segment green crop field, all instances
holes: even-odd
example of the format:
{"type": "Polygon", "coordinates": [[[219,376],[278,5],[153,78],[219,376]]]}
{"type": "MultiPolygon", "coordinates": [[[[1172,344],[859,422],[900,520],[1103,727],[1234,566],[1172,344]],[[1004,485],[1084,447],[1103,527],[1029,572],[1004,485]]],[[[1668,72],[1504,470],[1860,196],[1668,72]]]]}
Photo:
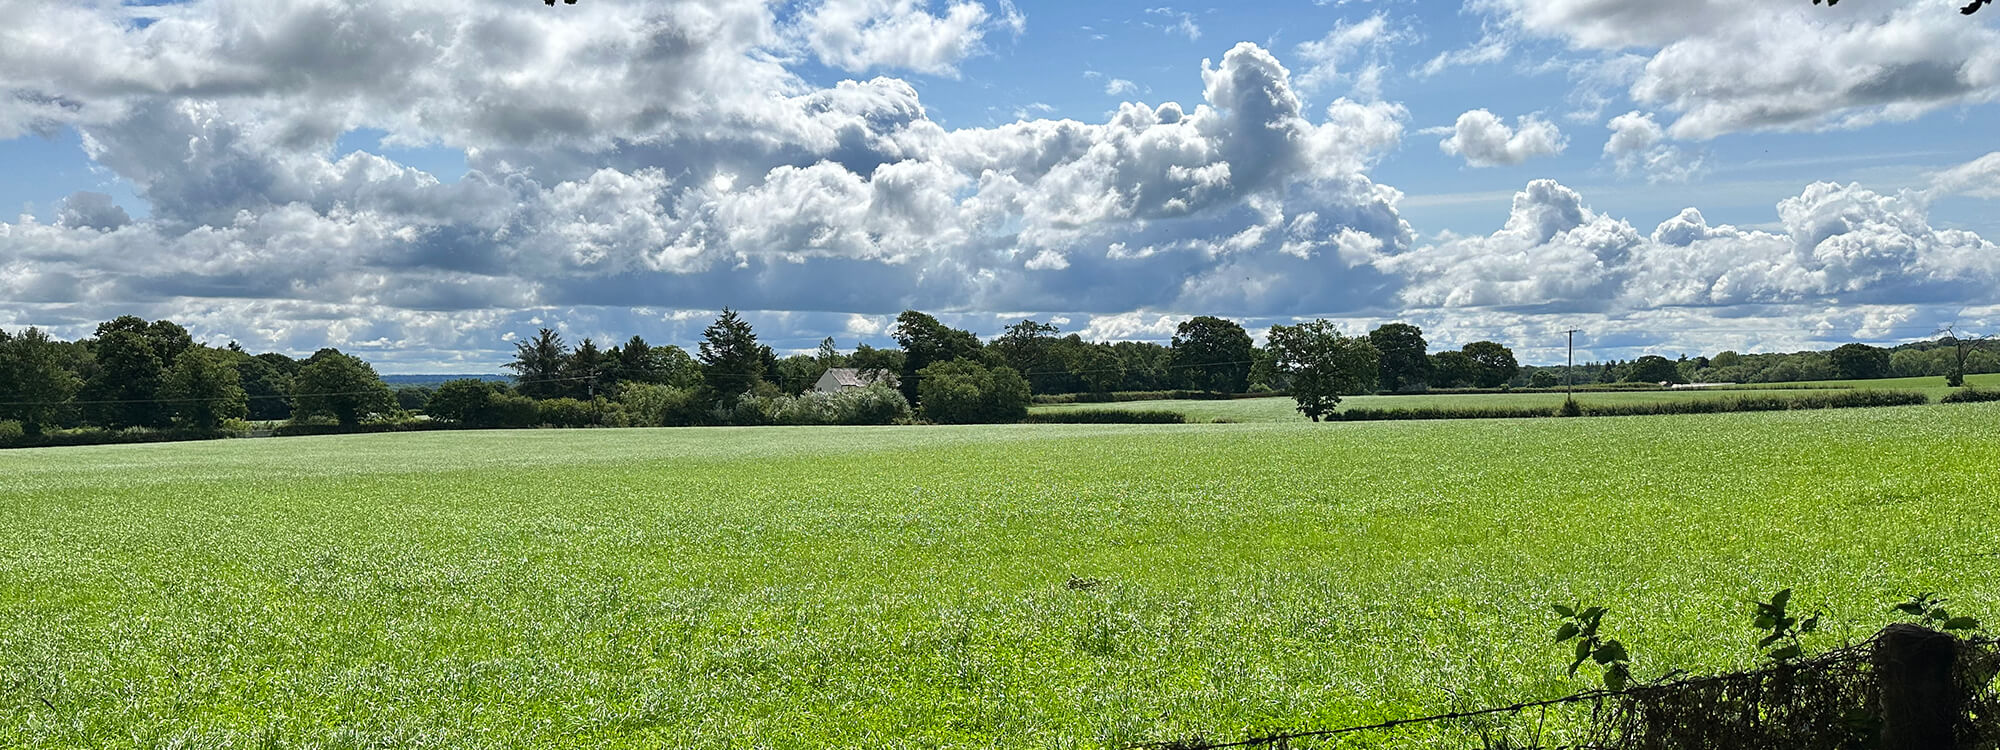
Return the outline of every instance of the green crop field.
{"type": "MultiPolygon", "coordinates": [[[[1739,387],[1658,391],[1611,391],[1579,392],[1574,396],[1581,404],[1641,404],[1689,400],[1767,396],[1796,396],[1803,388],[1868,388],[1925,392],[1933,401],[1954,390],[1943,385],[1942,377],[1773,384],[1772,388],[1739,387]]],[[[1190,421],[1281,422],[1307,421],[1298,411],[1296,402],[1287,396],[1225,400],[1159,400],[1100,403],[1037,405],[1030,411],[1049,412],[1068,410],[1161,410],[1183,413],[1190,421]]],[[[1373,396],[1352,396],[1343,398],[1339,408],[1511,408],[1538,407],[1553,410],[1561,406],[1565,396],[1559,393],[1482,393],[1468,394],[1373,396]]],[[[1968,383],[1980,387],[2000,387],[2000,374],[1968,375],[1968,383]]]]}
{"type": "MultiPolygon", "coordinates": [[[[1305,726],[1335,726],[1568,693],[1591,683],[1564,678],[1549,602],[1609,605],[1605,631],[1629,644],[1638,677],[1754,664],[1745,598],[1795,586],[1798,605],[1828,612],[1817,647],[1864,636],[1889,620],[1888,604],[1924,590],[1952,597],[1954,611],[2000,621],[2000,479],[2000,404],[1661,417],[1384,423],[599,430],[429,433],[0,451],[0,747],[540,748],[1113,747],[1132,742],[1305,726]]],[[[1374,740],[1424,742],[1420,730],[1374,740]]]]}

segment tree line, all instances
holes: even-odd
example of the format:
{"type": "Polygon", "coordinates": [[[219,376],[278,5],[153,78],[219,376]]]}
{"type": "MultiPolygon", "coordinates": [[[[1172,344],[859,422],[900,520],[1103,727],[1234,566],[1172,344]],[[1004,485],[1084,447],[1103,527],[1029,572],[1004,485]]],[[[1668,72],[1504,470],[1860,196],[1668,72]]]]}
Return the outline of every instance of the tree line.
{"type": "Polygon", "coordinates": [[[1567,381],[1574,384],[1656,383],[1774,383],[1916,377],[1943,377],[1949,387],[1963,386],[1965,375],[2000,372],[2000,357],[1984,338],[1949,336],[1884,348],[1856,342],[1823,351],[1747,354],[1726,350],[1711,356],[1669,358],[1651,354],[1627,361],[1617,360],[1580,364],[1566,374],[1564,366],[1524,367],[1510,385],[1532,387],[1558,387],[1567,381]]]}

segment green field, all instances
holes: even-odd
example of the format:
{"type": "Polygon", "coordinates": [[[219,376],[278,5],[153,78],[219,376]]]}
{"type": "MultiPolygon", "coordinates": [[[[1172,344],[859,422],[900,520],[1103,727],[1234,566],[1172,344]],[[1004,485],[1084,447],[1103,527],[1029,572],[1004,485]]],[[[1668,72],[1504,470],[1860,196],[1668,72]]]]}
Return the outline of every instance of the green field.
{"type": "MultiPolygon", "coordinates": [[[[1745,597],[1792,585],[1832,626],[1813,645],[1865,635],[1888,620],[1887,603],[1921,591],[1943,591],[1958,612],[2000,619],[1999,521],[2000,404],[1659,417],[1382,423],[599,430],[425,433],[0,451],[0,747],[236,748],[1109,747],[1135,741],[1297,726],[1334,726],[1567,693],[1588,683],[1563,677],[1547,603],[1585,601],[1612,606],[1606,630],[1630,644],[1638,676],[1754,664],[1745,597]]],[[[1376,739],[1421,742],[1421,730],[1376,739]]]]}
{"type": "MultiPolygon", "coordinates": [[[[1934,401],[1955,389],[1944,386],[1942,377],[1775,384],[1775,388],[1759,389],[1753,387],[1654,391],[1606,391],[1577,393],[1575,397],[1582,404],[1629,404],[1765,396],[1796,396],[1801,388],[1868,388],[1925,392],[1934,401]]],[[[1287,396],[1225,400],[1158,400],[1103,403],[1036,405],[1030,411],[1047,412],[1079,409],[1092,410],[1161,410],[1179,412],[1195,423],[1222,420],[1241,422],[1303,422],[1307,419],[1297,412],[1297,403],[1287,396]]],[[[1467,394],[1372,396],[1343,397],[1339,408],[1488,408],[1497,409],[1536,407],[1554,410],[1562,405],[1565,395],[1558,393],[1485,393],[1467,394]]],[[[1978,387],[2000,387],[2000,374],[1968,375],[1968,382],[1978,387]]]]}

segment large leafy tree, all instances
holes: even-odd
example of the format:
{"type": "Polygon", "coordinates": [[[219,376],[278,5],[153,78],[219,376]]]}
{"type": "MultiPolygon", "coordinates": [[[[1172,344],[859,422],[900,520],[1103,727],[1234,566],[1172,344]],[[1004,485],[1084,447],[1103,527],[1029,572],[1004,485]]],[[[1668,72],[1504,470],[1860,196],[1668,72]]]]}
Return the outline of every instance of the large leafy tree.
{"type": "Polygon", "coordinates": [[[112,428],[139,427],[163,428],[171,424],[172,412],[160,398],[167,367],[183,352],[193,346],[192,338],[183,327],[166,320],[149,322],[135,316],[126,315],[101,324],[96,329],[97,339],[93,347],[96,369],[80,394],[80,400],[89,402],[86,411],[90,421],[112,428]]]}
{"type": "Polygon", "coordinates": [[[248,419],[264,421],[281,420],[290,418],[290,407],[286,400],[291,390],[291,379],[300,365],[297,361],[279,353],[269,353],[252,356],[232,341],[227,350],[238,375],[238,381],[246,394],[248,419]]]}
{"type": "Polygon", "coordinates": [[[946,326],[931,316],[914,310],[906,310],[898,316],[894,336],[903,352],[903,359],[898,387],[912,404],[921,404],[921,394],[919,387],[920,371],[935,363],[951,362],[960,359],[980,360],[984,355],[980,340],[972,333],[946,326]]]}
{"type": "Polygon", "coordinates": [[[1274,356],[1276,370],[1285,377],[1300,412],[1316,422],[1335,411],[1342,395],[1365,393],[1375,388],[1379,374],[1379,354],[1369,339],[1345,336],[1330,322],[1322,319],[1295,325],[1276,325],[1269,330],[1268,347],[1274,356]]]}
{"type": "Polygon", "coordinates": [[[373,368],[363,360],[331,348],[318,350],[301,368],[293,383],[294,417],[332,416],[341,426],[353,427],[370,414],[391,412],[395,407],[394,396],[373,368]]]}
{"type": "Polygon", "coordinates": [[[571,353],[559,333],[543,327],[533,339],[516,342],[516,358],[503,366],[515,372],[516,390],[523,395],[539,399],[562,397],[566,389],[562,377],[571,353]]]}
{"type": "Polygon", "coordinates": [[[1841,379],[1871,379],[1889,377],[1891,353],[1886,349],[1859,343],[1848,343],[1835,348],[1829,354],[1830,361],[1841,379]]]}
{"type": "Polygon", "coordinates": [[[426,405],[426,412],[433,418],[467,426],[491,426],[492,420],[489,407],[495,394],[495,387],[491,384],[477,379],[457,379],[442,383],[426,405]]]}
{"type": "Polygon", "coordinates": [[[1027,382],[1012,368],[1002,366],[989,368],[968,357],[931,364],[918,373],[923,405],[921,411],[923,417],[937,423],[956,424],[1013,422],[1025,418],[1032,396],[1027,382]]]}
{"type": "Polygon", "coordinates": [[[1059,328],[1052,324],[1025,319],[1009,326],[988,345],[988,349],[1004,364],[1027,377],[1033,390],[1040,393],[1055,392],[1061,385],[1067,370],[1056,361],[1059,328]]]}
{"type": "Polygon", "coordinates": [[[1503,345],[1489,341],[1478,341],[1467,344],[1461,348],[1462,352],[1472,360],[1475,365],[1473,380],[1479,387],[1490,388],[1504,385],[1518,373],[1519,366],[1511,350],[1503,345]]]}
{"type": "Polygon", "coordinates": [[[1379,353],[1378,387],[1384,391],[1395,392],[1413,389],[1428,383],[1431,362],[1427,352],[1427,344],[1419,327],[1404,323],[1387,323],[1369,332],[1368,339],[1379,353]]]}
{"type": "Polygon", "coordinates": [[[1233,321],[1211,316],[1198,316],[1179,325],[1172,339],[1172,366],[1178,373],[1183,384],[1194,389],[1228,393],[1241,393],[1247,389],[1253,357],[1253,342],[1243,327],[1233,321]]]}
{"type": "Polygon", "coordinates": [[[46,426],[56,423],[69,407],[68,403],[83,384],[63,366],[61,346],[39,329],[31,327],[17,336],[0,329],[0,418],[18,420],[27,435],[40,435],[46,426]]]}
{"type": "Polygon", "coordinates": [[[196,346],[187,349],[176,358],[167,372],[162,393],[176,420],[182,427],[205,431],[217,430],[224,419],[241,419],[248,415],[246,390],[241,387],[239,373],[229,352],[196,346]]]}
{"type": "Polygon", "coordinates": [[[1627,382],[1646,383],[1677,382],[1681,380],[1678,369],[1674,361],[1658,355],[1644,355],[1626,365],[1623,380],[1627,382]]]}
{"type": "Polygon", "coordinates": [[[721,403],[753,389],[762,382],[765,371],[765,348],[759,344],[750,324],[732,310],[725,308],[715,322],[704,330],[704,340],[699,344],[697,359],[702,364],[703,386],[707,401],[721,403]]]}
{"type": "Polygon", "coordinates": [[[560,370],[564,393],[570,397],[582,400],[590,400],[607,392],[616,360],[597,347],[592,339],[586,337],[563,362],[560,370]]]}

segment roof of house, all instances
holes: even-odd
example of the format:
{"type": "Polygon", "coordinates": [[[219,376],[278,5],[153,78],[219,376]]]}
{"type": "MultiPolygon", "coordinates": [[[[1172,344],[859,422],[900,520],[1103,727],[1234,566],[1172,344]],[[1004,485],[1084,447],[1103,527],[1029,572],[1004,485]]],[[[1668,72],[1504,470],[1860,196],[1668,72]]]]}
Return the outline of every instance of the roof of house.
{"type": "Polygon", "coordinates": [[[835,384],[841,387],[865,387],[870,384],[879,381],[891,384],[896,383],[896,375],[878,370],[864,370],[853,368],[829,368],[826,372],[826,376],[831,376],[834,380],[835,384]]]}

